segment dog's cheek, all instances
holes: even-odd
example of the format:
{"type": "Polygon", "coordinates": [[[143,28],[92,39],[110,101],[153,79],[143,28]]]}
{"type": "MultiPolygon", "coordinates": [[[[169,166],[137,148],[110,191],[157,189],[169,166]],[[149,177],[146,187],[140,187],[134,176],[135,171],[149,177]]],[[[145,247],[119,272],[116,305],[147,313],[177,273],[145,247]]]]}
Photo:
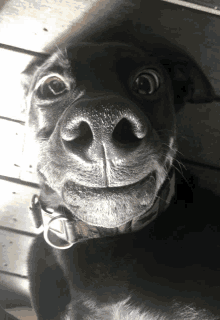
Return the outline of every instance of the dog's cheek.
{"type": "Polygon", "coordinates": [[[53,104],[49,106],[43,107],[34,106],[34,104],[33,104],[30,110],[29,115],[29,121],[28,125],[34,133],[36,138],[35,139],[35,140],[48,139],[52,133],[55,127],[58,120],[61,116],[63,112],[64,108],[60,107],[56,104],[53,104]]]}
{"type": "MultiPolygon", "coordinates": [[[[149,120],[153,129],[156,131],[163,146],[165,144],[169,147],[171,136],[175,142],[176,136],[176,121],[174,103],[173,99],[172,88],[167,87],[167,92],[163,92],[157,100],[151,101],[143,101],[141,109],[145,114],[149,120]]],[[[166,153],[168,151],[162,150],[166,153]]]]}
{"type": "Polygon", "coordinates": [[[176,146],[176,121],[173,92],[173,88],[171,86],[167,86],[167,92],[164,92],[162,99],[157,100],[152,103],[148,104],[146,111],[147,116],[153,128],[157,133],[162,146],[158,152],[158,154],[161,164],[168,172],[171,167],[176,154],[177,147],[176,146]]]}

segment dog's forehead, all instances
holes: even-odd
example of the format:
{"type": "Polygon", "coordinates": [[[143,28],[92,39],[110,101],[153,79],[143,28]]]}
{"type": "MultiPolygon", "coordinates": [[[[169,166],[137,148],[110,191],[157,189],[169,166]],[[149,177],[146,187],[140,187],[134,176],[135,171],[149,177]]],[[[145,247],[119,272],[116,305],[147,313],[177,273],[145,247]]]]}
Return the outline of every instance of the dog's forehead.
{"type": "Polygon", "coordinates": [[[69,47],[66,51],[68,55],[69,59],[81,58],[82,60],[85,56],[86,59],[90,57],[90,56],[94,57],[95,56],[99,57],[100,56],[108,56],[108,57],[112,55],[114,56],[119,54],[125,56],[131,56],[131,54],[134,58],[143,57],[145,56],[144,52],[141,49],[129,44],[117,43],[111,42],[113,43],[103,43],[99,44],[95,43],[83,43],[77,46],[69,47]]]}
{"type": "Polygon", "coordinates": [[[145,51],[132,45],[123,44],[119,43],[104,43],[100,44],[90,43],[82,43],[78,45],[70,47],[67,49],[62,51],[58,50],[47,62],[46,67],[48,69],[52,67],[60,68],[68,70],[74,63],[80,62],[81,64],[88,65],[93,61],[100,61],[100,63],[105,61],[109,63],[115,63],[119,60],[128,59],[132,60],[134,62],[138,62],[143,61],[156,63],[158,62],[157,58],[153,55],[151,51],[145,51]]]}

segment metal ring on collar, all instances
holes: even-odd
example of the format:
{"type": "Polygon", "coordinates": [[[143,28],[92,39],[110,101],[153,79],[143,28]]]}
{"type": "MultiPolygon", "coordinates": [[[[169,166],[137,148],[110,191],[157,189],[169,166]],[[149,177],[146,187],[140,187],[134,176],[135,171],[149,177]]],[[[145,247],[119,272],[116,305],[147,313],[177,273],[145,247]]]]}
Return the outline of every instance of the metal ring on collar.
{"type": "Polygon", "coordinates": [[[69,221],[67,218],[61,215],[60,216],[54,217],[54,218],[50,220],[48,224],[44,226],[44,238],[47,243],[51,246],[57,249],[64,250],[65,250],[73,246],[74,242],[69,242],[68,244],[61,246],[57,246],[50,241],[48,237],[48,234],[50,226],[51,223],[56,220],[69,221]]]}

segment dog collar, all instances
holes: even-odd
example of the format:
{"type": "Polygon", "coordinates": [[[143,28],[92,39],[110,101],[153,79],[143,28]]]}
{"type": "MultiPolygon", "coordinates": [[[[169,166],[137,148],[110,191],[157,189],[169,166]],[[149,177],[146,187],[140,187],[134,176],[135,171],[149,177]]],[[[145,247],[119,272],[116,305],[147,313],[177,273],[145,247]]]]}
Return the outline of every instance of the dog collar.
{"type": "Polygon", "coordinates": [[[159,191],[156,199],[152,207],[147,212],[116,228],[104,228],[91,226],[75,217],[68,219],[64,211],[59,209],[55,210],[50,208],[46,208],[42,206],[39,196],[35,194],[32,198],[30,210],[33,223],[36,228],[43,226],[43,232],[45,241],[54,248],[64,250],[70,248],[75,243],[90,238],[94,238],[108,236],[113,236],[119,234],[134,232],[144,228],[158,216],[158,214],[166,210],[174,194],[175,182],[175,172],[172,167],[165,181],[159,191]]]}
{"type": "Polygon", "coordinates": [[[65,214],[57,210],[49,208],[43,208],[41,204],[39,196],[35,194],[32,198],[31,205],[29,209],[30,213],[31,213],[32,221],[35,227],[39,228],[43,226],[43,232],[45,241],[51,246],[55,248],[64,250],[69,248],[76,242],[77,242],[74,236],[74,221],[69,220],[65,215],[65,214]]]}

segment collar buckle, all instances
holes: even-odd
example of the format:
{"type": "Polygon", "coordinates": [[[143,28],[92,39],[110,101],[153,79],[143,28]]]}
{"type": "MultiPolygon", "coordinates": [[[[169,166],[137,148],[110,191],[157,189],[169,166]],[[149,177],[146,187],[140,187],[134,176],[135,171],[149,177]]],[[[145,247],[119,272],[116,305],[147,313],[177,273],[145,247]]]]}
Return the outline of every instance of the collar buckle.
{"type": "Polygon", "coordinates": [[[34,195],[32,198],[32,206],[30,207],[30,211],[32,215],[32,219],[36,228],[43,226],[43,230],[44,238],[47,243],[54,248],[62,250],[68,249],[68,248],[72,247],[75,242],[73,223],[75,222],[69,220],[65,215],[50,208],[46,208],[46,210],[42,209],[39,199],[39,195],[34,195]]]}

